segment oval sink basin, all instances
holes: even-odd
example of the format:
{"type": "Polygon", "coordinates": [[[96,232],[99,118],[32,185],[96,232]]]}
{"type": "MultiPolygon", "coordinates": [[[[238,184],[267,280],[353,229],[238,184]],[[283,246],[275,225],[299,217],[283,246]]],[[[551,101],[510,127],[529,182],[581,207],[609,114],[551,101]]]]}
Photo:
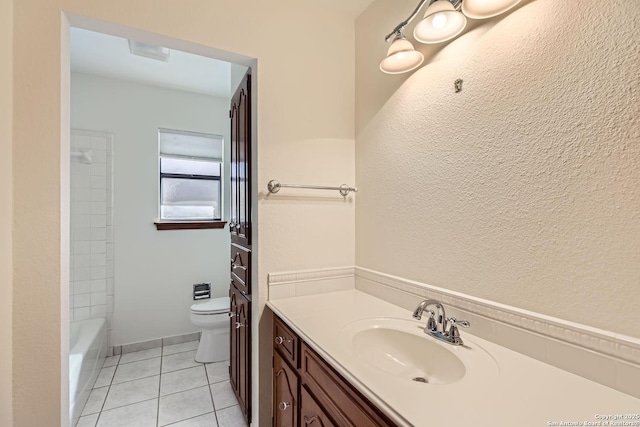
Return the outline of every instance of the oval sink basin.
{"type": "Polygon", "coordinates": [[[339,340],[341,347],[362,363],[356,370],[378,375],[383,374],[391,381],[400,381],[406,384],[414,384],[418,387],[428,385],[467,384],[489,381],[498,375],[499,369],[494,359],[467,334],[463,335],[464,346],[456,346],[440,341],[424,333],[424,323],[412,320],[385,318],[362,319],[347,325],[340,332],[339,340]]]}
{"type": "Polygon", "coordinates": [[[447,384],[460,380],[465,374],[465,366],[457,356],[440,345],[427,339],[427,337],[421,337],[406,332],[384,327],[379,327],[362,330],[353,335],[352,343],[357,353],[368,363],[394,376],[431,384],[447,384]]]}

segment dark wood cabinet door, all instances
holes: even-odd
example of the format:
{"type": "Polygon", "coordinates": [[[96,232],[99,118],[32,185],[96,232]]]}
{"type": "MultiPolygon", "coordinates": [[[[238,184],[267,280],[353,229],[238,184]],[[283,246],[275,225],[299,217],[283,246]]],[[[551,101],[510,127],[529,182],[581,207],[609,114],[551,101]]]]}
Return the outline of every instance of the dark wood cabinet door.
{"type": "Polygon", "coordinates": [[[232,242],[249,249],[251,242],[251,167],[252,163],[251,154],[251,76],[246,74],[231,101],[230,115],[231,121],[231,206],[230,229],[232,242]]]}
{"type": "Polygon", "coordinates": [[[238,389],[238,335],[235,326],[236,318],[238,311],[238,293],[234,291],[233,281],[231,282],[229,294],[230,300],[230,364],[229,369],[230,383],[234,391],[238,389]]]}
{"type": "Polygon", "coordinates": [[[230,251],[231,255],[230,266],[230,271],[232,284],[246,295],[251,295],[251,251],[232,243],[230,251]]]}
{"type": "Polygon", "coordinates": [[[230,110],[231,132],[231,141],[230,190],[231,204],[229,225],[231,236],[230,293],[232,308],[231,327],[230,382],[248,424],[251,419],[251,261],[251,170],[252,166],[251,149],[251,75],[247,72],[231,100],[230,110]]]}
{"type": "Polygon", "coordinates": [[[274,353],[273,370],[273,400],[274,404],[273,411],[274,427],[297,427],[298,393],[298,388],[299,380],[296,372],[290,368],[277,351],[274,353]]]}
{"type": "Polygon", "coordinates": [[[309,393],[305,386],[301,387],[300,402],[300,427],[332,427],[335,425],[328,416],[309,393]]]}
{"type": "Polygon", "coordinates": [[[241,409],[248,423],[250,423],[251,411],[251,301],[240,291],[232,284],[230,291],[231,306],[230,331],[231,354],[230,361],[230,382],[236,396],[241,409]]]}

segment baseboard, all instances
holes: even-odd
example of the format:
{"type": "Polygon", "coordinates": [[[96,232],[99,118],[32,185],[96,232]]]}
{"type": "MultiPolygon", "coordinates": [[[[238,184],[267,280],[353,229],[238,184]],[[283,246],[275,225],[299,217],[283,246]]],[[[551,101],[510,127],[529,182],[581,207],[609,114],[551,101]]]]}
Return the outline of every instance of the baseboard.
{"type": "Polygon", "coordinates": [[[114,346],[107,349],[107,355],[109,356],[128,353],[160,347],[168,345],[178,344],[191,341],[199,340],[201,332],[194,332],[185,334],[177,335],[166,337],[143,341],[114,346]]]}

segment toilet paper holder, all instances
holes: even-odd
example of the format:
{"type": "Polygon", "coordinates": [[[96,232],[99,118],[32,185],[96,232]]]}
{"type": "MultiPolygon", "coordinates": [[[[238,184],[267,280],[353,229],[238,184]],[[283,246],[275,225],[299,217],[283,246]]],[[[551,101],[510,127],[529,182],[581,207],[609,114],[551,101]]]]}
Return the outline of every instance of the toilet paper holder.
{"type": "Polygon", "coordinates": [[[207,299],[211,298],[211,283],[202,283],[198,284],[194,284],[193,287],[193,300],[196,300],[207,299]]]}

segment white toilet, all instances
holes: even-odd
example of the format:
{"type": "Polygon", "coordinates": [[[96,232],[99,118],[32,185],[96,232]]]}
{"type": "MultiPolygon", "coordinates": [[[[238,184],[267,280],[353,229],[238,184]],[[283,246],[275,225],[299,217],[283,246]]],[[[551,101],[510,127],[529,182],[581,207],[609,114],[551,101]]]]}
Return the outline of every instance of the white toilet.
{"type": "Polygon", "coordinates": [[[208,300],[204,302],[197,302],[191,306],[191,321],[194,325],[202,328],[202,332],[197,352],[194,360],[201,363],[206,363],[229,360],[230,347],[229,336],[230,336],[229,323],[230,297],[223,297],[208,300]]]}

